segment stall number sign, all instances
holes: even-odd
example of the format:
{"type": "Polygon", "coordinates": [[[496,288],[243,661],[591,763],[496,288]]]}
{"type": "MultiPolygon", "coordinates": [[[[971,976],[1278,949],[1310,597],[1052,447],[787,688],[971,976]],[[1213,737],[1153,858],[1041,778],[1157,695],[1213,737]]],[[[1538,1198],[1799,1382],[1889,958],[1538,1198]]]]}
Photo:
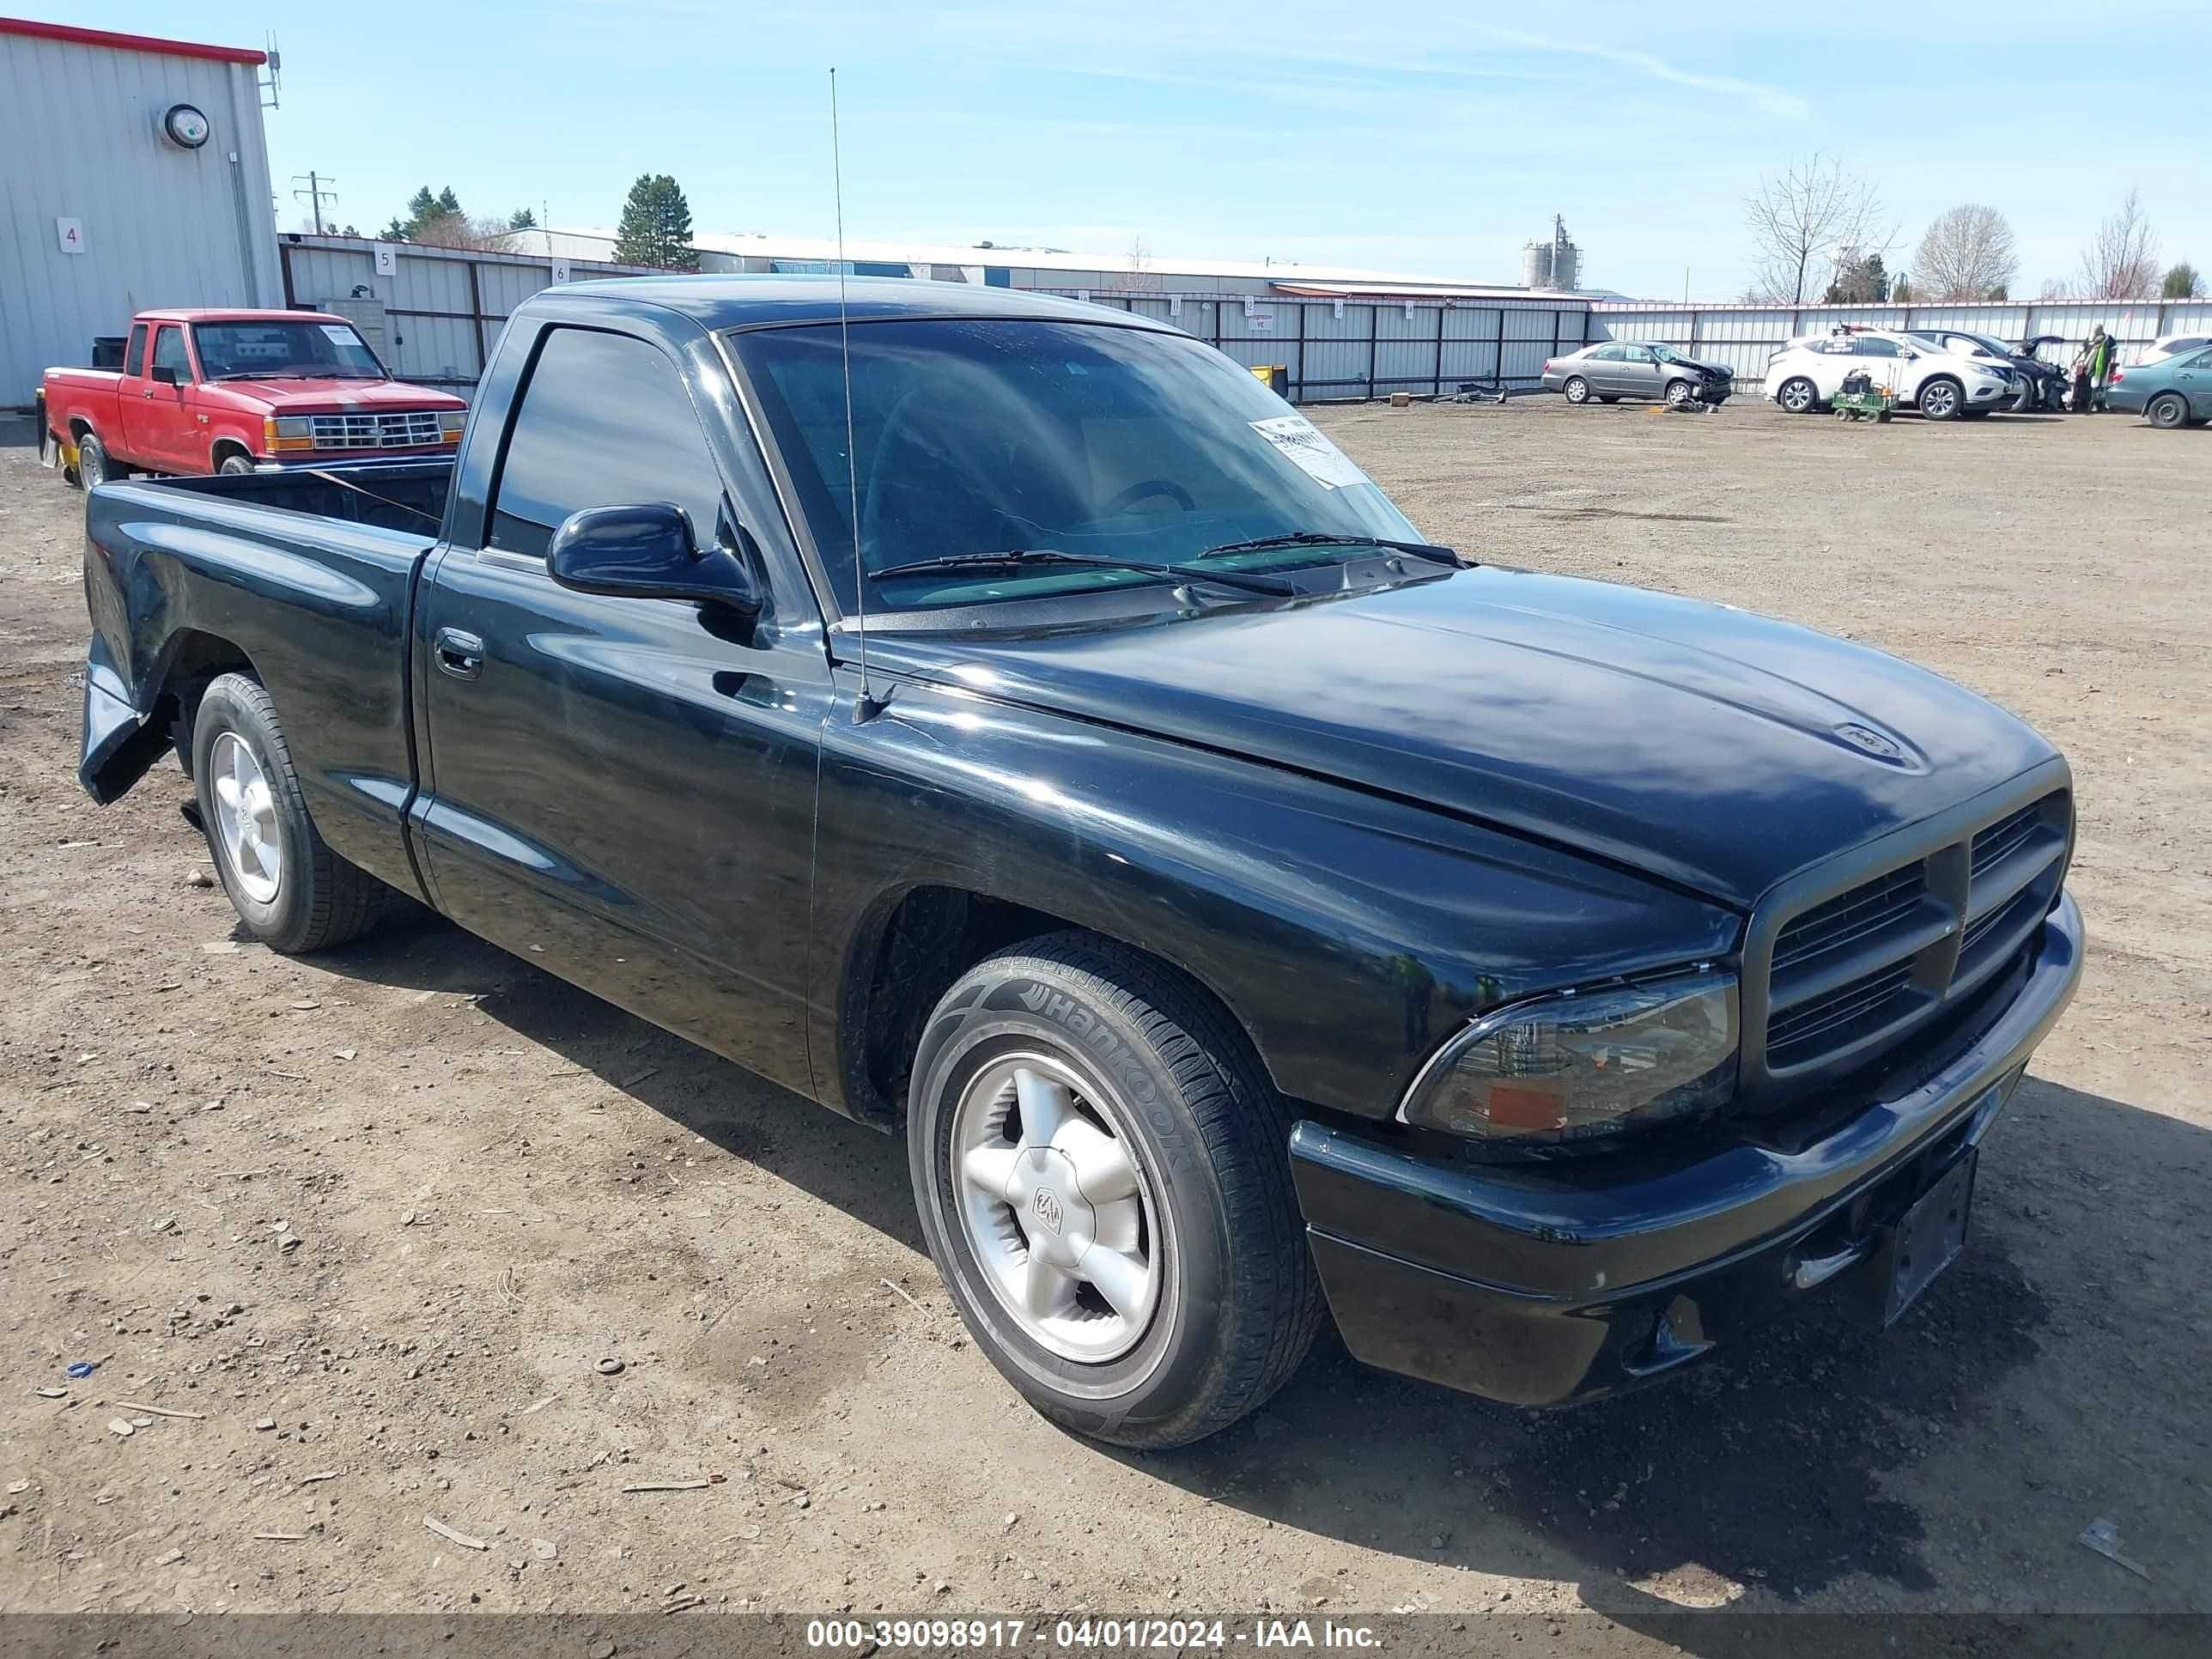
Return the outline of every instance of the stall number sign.
{"type": "Polygon", "coordinates": [[[83,228],[81,220],[71,217],[60,217],[56,220],[58,246],[62,253],[73,255],[83,253],[85,248],[83,228]]]}
{"type": "Polygon", "coordinates": [[[398,251],[397,246],[388,244],[375,244],[373,250],[375,273],[380,276],[396,276],[398,251]]]}

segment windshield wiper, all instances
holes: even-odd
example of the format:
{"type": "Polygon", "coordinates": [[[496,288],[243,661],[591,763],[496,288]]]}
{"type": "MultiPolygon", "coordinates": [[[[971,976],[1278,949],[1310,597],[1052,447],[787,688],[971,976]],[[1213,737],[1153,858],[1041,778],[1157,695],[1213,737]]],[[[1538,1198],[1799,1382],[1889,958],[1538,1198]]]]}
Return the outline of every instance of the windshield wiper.
{"type": "Polygon", "coordinates": [[[1457,550],[1447,546],[1360,535],[1298,531],[1218,544],[1205,549],[1195,556],[1202,558],[1214,555],[1300,545],[1376,548],[1401,552],[1456,568],[1465,568],[1457,550]]]}
{"type": "Polygon", "coordinates": [[[1187,580],[1204,581],[1277,596],[1293,596],[1299,591],[1295,584],[1277,578],[1241,572],[1216,572],[1180,564],[1162,563],[1109,556],[1085,555],[1050,549],[1016,550],[941,556],[902,562],[868,573],[878,580],[894,576],[989,568],[1016,568],[1047,565],[1075,566],[1133,570],[1187,580]]]}

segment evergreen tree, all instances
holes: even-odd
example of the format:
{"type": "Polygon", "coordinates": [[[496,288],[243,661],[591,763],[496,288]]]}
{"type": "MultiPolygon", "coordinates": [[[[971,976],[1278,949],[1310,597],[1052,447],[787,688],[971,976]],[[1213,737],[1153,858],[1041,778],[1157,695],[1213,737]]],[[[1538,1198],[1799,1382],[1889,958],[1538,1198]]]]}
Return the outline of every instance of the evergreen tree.
{"type": "Polygon", "coordinates": [[[692,227],[690,210],[683,191],[671,175],[641,174],[630,189],[621,216],[613,258],[619,262],[674,270],[697,270],[699,264],[697,252],[690,246],[692,227]]]}
{"type": "Polygon", "coordinates": [[[539,228],[533,210],[525,207],[515,210],[510,216],[507,223],[507,228],[512,231],[532,229],[539,228]]]}

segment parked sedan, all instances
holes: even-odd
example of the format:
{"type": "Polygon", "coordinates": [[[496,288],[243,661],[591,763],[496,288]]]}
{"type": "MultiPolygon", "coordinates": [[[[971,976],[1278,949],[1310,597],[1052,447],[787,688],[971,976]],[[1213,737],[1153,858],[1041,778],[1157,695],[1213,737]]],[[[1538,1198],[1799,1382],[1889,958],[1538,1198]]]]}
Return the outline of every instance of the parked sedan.
{"type": "Polygon", "coordinates": [[[1915,408],[1931,422],[1984,416],[2010,403],[2016,392],[2016,376],[2005,366],[1937,349],[1905,334],[1856,328],[1823,337],[1807,337],[1790,342],[1770,359],[1765,380],[1765,396],[1790,414],[1814,413],[1828,404],[1853,371],[1864,370],[1874,386],[1893,391],[1900,407],[1915,408]]]}
{"type": "Polygon", "coordinates": [[[2194,351],[2177,353],[2115,370],[2107,386],[2106,400],[2112,410],[2140,413],[2154,426],[2166,430],[2212,420],[2212,345],[2194,351]]]}
{"type": "Polygon", "coordinates": [[[1698,400],[1713,405],[1725,401],[1732,391],[1732,373],[1723,366],[1694,360],[1661,343],[1610,341],[1590,345],[1568,356],[1546,362],[1541,377],[1545,389],[1562,392],[1571,404],[1582,404],[1594,398],[1609,404],[1627,398],[1680,404],[1698,400]]]}

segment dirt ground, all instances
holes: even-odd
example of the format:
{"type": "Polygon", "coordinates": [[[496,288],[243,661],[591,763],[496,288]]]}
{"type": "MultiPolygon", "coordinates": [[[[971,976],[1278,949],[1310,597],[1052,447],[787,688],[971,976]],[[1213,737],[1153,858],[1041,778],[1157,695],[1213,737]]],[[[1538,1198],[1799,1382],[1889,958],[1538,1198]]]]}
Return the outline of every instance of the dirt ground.
{"type": "Polygon", "coordinates": [[[1484,557],[1699,594],[1846,634],[1929,664],[2027,716],[2075,765],[2082,827],[2074,878],[2093,941],[2084,989],[1988,1144],[1969,1252],[1898,1330],[1873,1340],[1809,1314],[1666,1388],[1566,1415],[1533,1417],[1360,1369],[1328,1340],[1288,1390],[1255,1419],[1193,1451],[1139,1458],[1074,1441],[1030,1414],[963,1336],[918,1241],[899,1142],[832,1117],[423,915],[310,962],[241,944],[168,763],[117,808],[94,808],[75,783],[83,638],[79,497],[33,464],[25,426],[0,428],[0,1609],[651,1609],[678,1583],[716,1608],[1596,1611],[1571,1627],[1623,1640],[1675,1609],[2212,1609],[2207,1188],[2212,1175],[2212,692],[2207,433],[2158,434],[2125,417],[1849,428],[1744,404],[1703,418],[1531,399],[1505,407],[1355,408],[1318,417],[1431,534],[1484,557]],[[2142,1577],[2075,1541],[2104,1516],[2142,1577]]]}

